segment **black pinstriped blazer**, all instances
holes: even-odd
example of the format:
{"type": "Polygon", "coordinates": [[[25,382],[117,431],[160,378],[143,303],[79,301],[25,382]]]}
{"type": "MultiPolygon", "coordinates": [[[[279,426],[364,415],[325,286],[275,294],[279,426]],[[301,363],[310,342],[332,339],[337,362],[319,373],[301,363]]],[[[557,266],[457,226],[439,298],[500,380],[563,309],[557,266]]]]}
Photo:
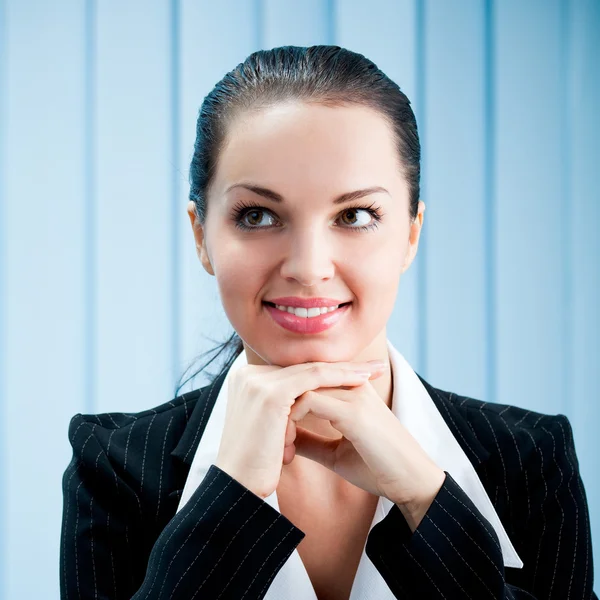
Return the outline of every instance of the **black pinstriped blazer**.
{"type": "MultiPolygon", "coordinates": [[[[148,599],[249,600],[263,598],[271,582],[305,534],[269,504],[214,465],[181,512],[175,514],[191,462],[226,373],[222,374],[207,386],[182,395],[158,407],[134,414],[112,413],[73,416],[68,431],[74,454],[62,479],[64,501],[60,553],[60,586],[62,599],[148,599]]],[[[505,568],[496,532],[449,474],[414,535],[396,505],[368,534],[366,553],[397,598],[412,599],[594,599],[592,549],[588,507],[578,465],[571,426],[566,416],[542,414],[507,405],[485,403],[435,388],[420,378],[438,409],[477,472],[515,548],[525,565],[522,569],[505,568]]]]}

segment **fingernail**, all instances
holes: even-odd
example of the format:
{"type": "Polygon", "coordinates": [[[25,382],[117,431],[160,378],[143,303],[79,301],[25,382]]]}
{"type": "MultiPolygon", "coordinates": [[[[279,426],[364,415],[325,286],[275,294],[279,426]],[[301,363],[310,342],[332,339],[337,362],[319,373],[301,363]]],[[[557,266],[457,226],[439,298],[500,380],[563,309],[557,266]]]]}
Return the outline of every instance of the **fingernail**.
{"type": "Polygon", "coordinates": [[[354,370],[355,373],[360,376],[363,377],[367,378],[371,376],[372,372],[371,371],[361,370],[354,370]]]}
{"type": "Polygon", "coordinates": [[[377,359],[378,360],[374,360],[366,361],[374,367],[377,368],[382,368],[386,366],[387,364],[387,362],[386,361],[377,359]]]}

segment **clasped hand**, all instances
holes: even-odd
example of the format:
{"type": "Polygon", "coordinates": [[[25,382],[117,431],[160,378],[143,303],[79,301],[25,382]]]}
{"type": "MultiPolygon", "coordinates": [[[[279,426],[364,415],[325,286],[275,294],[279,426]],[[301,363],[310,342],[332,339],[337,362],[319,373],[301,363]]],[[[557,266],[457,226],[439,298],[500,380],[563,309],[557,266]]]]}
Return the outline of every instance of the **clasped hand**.
{"type": "Polygon", "coordinates": [[[372,494],[385,497],[399,506],[413,532],[444,482],[445,474],[432,460],[384,402],[368,379],[382,375],[369,363],[344,362],[330,363],[301,363],[285,367],[274,365],[245,365],[234,371],[228,381],[228,396],[226,417],[219,450],[215,464],[260,497],[265,498],[277,489],[283,465],[291,462],[296,454],[317,462],[339,475],[352,484],[372,494]],[[320,419],[326,419],[343,435],[340,439],[332,440],[296,425],[309,413],[320,419]],[[357,374],[357,369],[368,370],[367,379],[357,374]]]}
{"type": "MultiPolygon", "coordinates": [[[[416,440],[388,407],[368,380],[353,387],[320,388],[304,392],[291,407],[285,445],[295,444],[296,454],[308,458],[321,464],[353,484],[375,495],[384,496],[406,511],[404,515],[414,517],[424,513],[444,482],[445,474],[426,453],[416,440]],[[328,421],[344,437],[332,440],[295,425],[309,413],[328,421]]],[[[372,377],[381,375],[374,370],[372,377]]]]}

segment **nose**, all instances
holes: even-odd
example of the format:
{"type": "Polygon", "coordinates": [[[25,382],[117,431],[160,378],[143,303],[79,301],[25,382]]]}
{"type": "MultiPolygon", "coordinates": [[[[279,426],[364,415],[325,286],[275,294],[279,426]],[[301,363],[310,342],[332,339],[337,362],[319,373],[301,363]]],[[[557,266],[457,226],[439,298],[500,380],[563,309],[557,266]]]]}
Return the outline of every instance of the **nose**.
{"type": "Polygon", "coordinates": [[[333,277],[335,270],[335,259],[332,260],[332,250],[323,232],[316,227],[303,227],[298,233],[293,234],[285,251],[285,255],[281,265],[281,276],[286,279],[294,280],[305,286],[313,286],[333,277]]]}

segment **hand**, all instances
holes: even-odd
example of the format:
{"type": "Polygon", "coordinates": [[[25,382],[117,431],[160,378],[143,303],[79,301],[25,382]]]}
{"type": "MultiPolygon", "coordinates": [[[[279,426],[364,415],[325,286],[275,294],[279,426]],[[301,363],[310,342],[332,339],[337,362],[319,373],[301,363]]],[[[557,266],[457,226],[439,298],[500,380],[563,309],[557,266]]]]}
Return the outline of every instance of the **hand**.
{"type": "Polygon", "coordinates": [[[383,496],[403,508],[403,514],[421,518],[444,482],[445,474],[433,461],[383,401],[367,380],[363,384],[347,389],[328,387],[306,391],[295,402],[291,410],[287,442],[293,439],[296,454],[318,462],[353,484],[375,495],[383,496]],[[334,428],[341,432],[343,437],[333,440],[295,426],[296,422],[305,417],[309,412],[320,418],[328,420],[334,428]]]}
{"type": "Polygon", "coordinates": [[[325,387],[354,386],[361,385],[364,380],[354,369],[370,369],[369,363],[349,362],[328,363],[324,362],[313,362],[283,367],[272,365],[245,365],[233,372],[228,380],[228,398],[225,421],[220,446],[215,464],[261,498],[267,497],[277,488],[284,462],[284,451],[290,412],[297,398],[307,391],[325,387]]]}

